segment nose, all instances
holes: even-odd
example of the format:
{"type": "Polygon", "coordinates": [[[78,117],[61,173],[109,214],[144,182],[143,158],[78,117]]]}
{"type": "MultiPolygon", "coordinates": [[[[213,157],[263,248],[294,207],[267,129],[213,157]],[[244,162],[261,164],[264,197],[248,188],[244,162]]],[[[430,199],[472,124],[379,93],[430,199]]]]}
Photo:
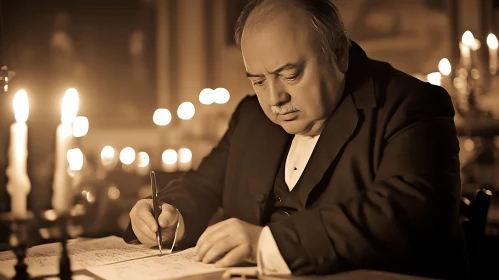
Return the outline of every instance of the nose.
{"type": "Polygon", "coordinates": [[[286,103],[290,100],[290,96],[287,92],[285,88],[279,81],[280,80],[275,80],[271,83],[270,84],[269,89],[269,93],[270,99],[269,97],[269,102],[271,106],[278,106],[286,103]]]}

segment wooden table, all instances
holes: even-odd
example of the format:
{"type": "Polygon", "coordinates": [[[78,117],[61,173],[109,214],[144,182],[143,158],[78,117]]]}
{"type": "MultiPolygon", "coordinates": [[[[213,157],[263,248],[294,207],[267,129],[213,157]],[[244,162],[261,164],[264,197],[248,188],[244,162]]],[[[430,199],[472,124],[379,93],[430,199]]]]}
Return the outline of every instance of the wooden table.
{"type": "MultiPolygon", "coordinates": [[[[354,271],[322,276],[300,276],[280,277],[264,276],[257,278],[260,280],[365,280],[363,279],[370,280],[434,280],[437,278],[430,278],[415,276],[392,273],[386,272],[366,270],[358,270],[354,271]]],[[[214,273],[199,275],[178,278],[175,280],[220,280],[228,278],[222,278],[223,271],[214,273]]],[[[86,271],[79,271],[75,272],[75,276],[79,275],[91,277],[95,279],[102,279],[86,271]]],[[[246,279],[244,278],[229,278],[234,280],[239,279],[246,279]]]]}

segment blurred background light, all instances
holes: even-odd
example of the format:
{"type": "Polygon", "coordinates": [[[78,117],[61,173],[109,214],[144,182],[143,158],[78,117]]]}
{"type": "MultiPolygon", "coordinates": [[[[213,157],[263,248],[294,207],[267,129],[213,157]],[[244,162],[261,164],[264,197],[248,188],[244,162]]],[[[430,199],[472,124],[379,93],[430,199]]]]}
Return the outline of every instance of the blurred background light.
{"type": "Polygon", "coordinates": [[[230,94],[228,90],[224,88],[217,88],[214,90],[215,94],[215,103],[219,104],[223,104],[227,103],[230,99],[230,94]]]}
{"type": "Polygon", "coordinates": [[[199,102],[205,105],[209,105],[215,102],[215,93],[213,89],[209,88],[202,89],[199,95],[199,102]]]}
{"type": "Polygon", "coordinates": [[[192,119],[195,113],[195,109],[194,105],[190,102],[183,102],[183,103],[179,105],[177,112],[178,116],[180,119],[187,120],[192,119]]]}
{"type": "Polygon", "coordinates": [[[81,137],[85,136],[88,132],[89,128],[89,122],[87,117],[83,116],[77,116],[74,121],[73,124],[73,136],[76,137],[81,137]]]}
{"type": "Polygon", "coordinates": [[[128,165],[132,164],[135,160],[136,154],[134,149],[130,147],[125,147],[127,148],[122,149],[120,153],[119,158],[122,164],[128,165]]]}
{"type": "Polygon", "coordinates": [[[156,125],[160,126],[164,126],[168,125],[171,121],[172,117],[171,112],[167,109],[163,108],[159,108],[158,110],[157,108],[153,115],[153,121],[156,125]]]}
{"type": "Polygon", "coordinates": [[[168,149],[164,151],[162,155],[162,160],[164,164],[174,164],[176,163],[178,159],[178,155],[176,151],[172,149],[168,149]]]}

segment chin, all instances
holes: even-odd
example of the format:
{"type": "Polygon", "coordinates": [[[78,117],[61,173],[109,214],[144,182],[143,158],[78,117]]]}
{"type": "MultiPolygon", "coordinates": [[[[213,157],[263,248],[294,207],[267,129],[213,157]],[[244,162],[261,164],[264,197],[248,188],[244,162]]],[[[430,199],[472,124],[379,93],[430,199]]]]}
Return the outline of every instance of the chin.
{"type": "Polygon", "coordinates": [[[297,120],[292,120],[294,121],[287,121],[289,122],[283,121],[279,121],[278,125],[279,125],[289,134],[297,134],[301,133],[305,130],[306,126],[302,124],[303,123],[297,120]]]}

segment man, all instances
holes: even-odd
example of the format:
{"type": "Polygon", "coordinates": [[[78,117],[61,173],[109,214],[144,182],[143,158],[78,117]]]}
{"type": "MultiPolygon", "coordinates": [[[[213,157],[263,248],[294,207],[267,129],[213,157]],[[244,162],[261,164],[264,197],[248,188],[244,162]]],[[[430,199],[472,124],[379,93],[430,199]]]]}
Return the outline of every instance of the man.
{"type": "MultiPolygon", "coordinates": [[[[239,104],[232,117],[227,132],[219,143],[203,161],[197,171],[190,171],[181,179],[170,184],[161,191],[162,211],[159,222],[165,229],[164,239],[171,243],[177,221],[181,223],[178,234],[182,247],[196,246],[198,261],[212,262],[221,267],[234,266],[246,262],[256,262],[278,273],[323,274],[355,269],[374,269],[431,276],[449,276],[455,267],[461,265],[463,250],[457,218],[460,184],[457,137],[453,121],[454,111],[449,95],[442,88],[422,82],[392,68],[389,64],[370,60],[359,46],[349,41],[335,6],[326,0],[254,0],[247,5],[239,18],[236,39],[241,48],[247,74],[257,95],[247,97],[239,104]],[[223,207],[225,220],[207,228],[208,220],[217,207],[223,207]]],[[[131,223],[126,240],[135,235],[140,242],[154,246],[157,227],[151,213],[151,200],[139,200],[130,213],[131,223]]]]}

